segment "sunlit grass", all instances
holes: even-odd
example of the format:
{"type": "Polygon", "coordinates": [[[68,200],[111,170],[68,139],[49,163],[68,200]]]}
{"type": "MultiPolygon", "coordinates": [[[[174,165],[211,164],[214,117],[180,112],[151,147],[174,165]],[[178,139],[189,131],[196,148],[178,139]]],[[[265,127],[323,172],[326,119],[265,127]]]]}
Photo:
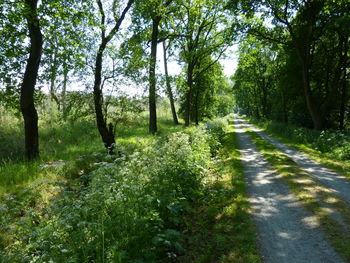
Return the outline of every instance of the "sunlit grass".
{"type": "Polygon", "coordinates": [[[279,151],[274,145],[262,138],[256,133],[250,130],[246,131],[264,157],[276,171],[285,181],[290,189],[307,209],[313,213],[315,217],[315,219],[325,232],[328,238],[335,248],[346,260],[350,260],[350,209],[346,203],[338,197],[329,189],[324,187],[311,178],[308,173],[304,171],[291,159],[279,151]],[[339,222],[339,216],[343,222],[339,222]]]}
{"type": "MultiPolygon", "coordinates": [[[[23,161],[22,156],[13,160],[9,159],[0,160],[0,196],[6,193],[14,193],[29,184],[36,179],[47,176],[46,169],[40,168],[40,165],[61,160],[67,162],[72,162],[82,156],[86,156],[95,152],[106,152],[96,126],[93,120],[89,122],[85,121],[73,123],[53,124],[49,127],[41,127],[39,132],[40,136],[40,159],[36,161],[30,162],[23,161]]],[[[122,146],[130,147],[144,145],[145,147],[157,138],[157,135],[149,135],[147,118],[143,118],[127,126],[122,125],[116,126],[116,137],[117,147],[122,146]]],[[[159,135],[168,134],[183,129],[183,125],[173,125],[172,121],[164,120],[158,120],[159,135]]],[[[14,130],[16,137],[21,133],[18,125],[9,127],[14,130]]],[[[11,134],[9,130],[7,137],[11,134]]],[[[23,155],[23,150],[19,152],[23,155]]]]}

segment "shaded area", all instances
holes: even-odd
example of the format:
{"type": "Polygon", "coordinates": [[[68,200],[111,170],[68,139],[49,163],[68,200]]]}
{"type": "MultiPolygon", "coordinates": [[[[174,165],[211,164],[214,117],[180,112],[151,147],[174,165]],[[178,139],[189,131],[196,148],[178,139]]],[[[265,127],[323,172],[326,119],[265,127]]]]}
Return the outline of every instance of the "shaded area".
{"type": "Polygon", "coordinates": [[[239,119],[235,121],[238,134],[238,138],[247,179],[251,205],[253,209],[253,218],[256,224],[258,231],[258,239],[261,247],[261,251],[266,262],[270,263],[297,262],[343,262],[326,240],[324,235],[312,218],[312,214],[303,208],[289,191],[280,178],[274,173],[258,151],[250,139],[243,133],[244,123],[239,119]]]}
{"type": "Polygon", "coordinates": [[[270,142],[279,149],[296,163],[304,170],[309,173],[311,177],[315,179],[325,186],[330,188],[340,197],[349,203],[350,203],[350,181],[345,177],[334,172],[311,159],[306,155],[292,148],[265,134],[265,133],[240,119],[241,122],[262,137],[270,142]]]}

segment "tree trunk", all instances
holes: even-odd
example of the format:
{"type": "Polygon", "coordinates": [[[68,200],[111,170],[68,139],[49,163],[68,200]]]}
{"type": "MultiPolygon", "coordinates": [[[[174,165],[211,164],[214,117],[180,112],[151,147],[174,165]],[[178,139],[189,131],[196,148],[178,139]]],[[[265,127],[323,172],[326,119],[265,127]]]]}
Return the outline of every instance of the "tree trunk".
{"type": "Polygon", "coordinates": [[[348,43],[349,39],[348,36],[344,36],[338,32],[339,40],[341,43],[342,50],[340,50],[340,61],[339,65],[340,69],[340,81],[341,91],[340,103],[339,124],[339,129],[342,130],[345,128],[345,123],[344,125],[345,120],[346,106],[348,100],[347,87],[347,73],[348,57],[349,47],[348,43]]]}
{"type": "Polygon", "coordinates": [[[105,120],[102,108],[103,106],[103,96],[101,88],[102,71],[103,53],[107,44],[104,38],[101,44],[96,56],[95,73],[94,90],[93,88],[94,96],[94,102],[96,118],[97,126],[103,142],[105,146],[108,150],[111,155],[114,149],[115,142],[114,133],[114,129],[112,124],[109,124],[109,127],[107,127],[107,123],[105,120]]]}
{"type": "Polygon", "coordinates": [[[106,118],[103,113],[103,96],[101,84],[102,74],[103,53],[105,50],[107,45],[112,39],[117,32],[118,32],[122,22],[124,19],[126,14],[131,7],[135,0],[129,0],[126,6],[122,12],[116,23],[107,36],[106,35],[106,17],[103,9],[103,5],[101,0],[96,0],[101,16],[101,43],[99,47],[98,51],[96,55],[95,70],[95,76],[93,92],[94,92],[94,102],[97,126],[100,134],[104,143],[110,154],[114,154],[115,140],[115,136],[114,127],[112,123],[107,124],[106,118]]]}
{"type": "Polygon", "coordinates": [[[310,77],[308,63],[307,58],[306,60],[305,58],[301,60],[302,64],[302,68],[303,84],[305,97],[306,99],[307,107],[311,116],[313,122],[313,126],[315,130],[321,130],[324,128],[325,124],[325,118],[323,110],[322,110],[320,106],[319,108],[312,95],[312,94],[310,86],[310,77]]]}
{"type": "Polygon", "coordinates": [[[63,78],[63,83],[61,96],[62,114],[62,118],[65,122],[67,118],[66,97],[67,86],[68,78],[68,70],[64,70],[63,78]]]}
{"type": "Polygon", "coordinates": [[[59,112],[60,110],[60,102],[56,94],[55,88],[55,84],[57,76],[57,52],[56,49],[53,55],[52,53],[53,58],[52,56],[50,63],[52,64],[52,70],[50,80],[50,91],[51,101],[54,101],[57,105],[59,112]]]}
{"type": "Polygon", "coordinates": [[[158,36],[159,32],[159,27],[158,29],[161,19],[160,15],[152,19],[152,21],[153,26],[152,26],[151,49],[150,61],[149,68],[149,86],[150,84],[149,91],[149,132],[153,134],[157,132],[157,123],[156,100],[156,77],[155,73],[157,53],[158,36]]]}
{"type": "Polygon", "coordinates": [[[195,96],[195,113],[194,111],[195,117],[194,115],[195,119],[195,123],[198,127],[199,123],[199,104],[198,106],[199,102],[199,96],[198,91],[199,93],[198,89],[195,96]]]}
{"type": "Polygon", "coordinates": [[[38,0],[24,0],[27,8],[25,15],[28,24],[30,39],[30,54],[27,63],[21,87],[20,102],[20,106],[24,121],[25,137],[25,152],[27,160],[31,160],[39,157],[39,145],[38,122],[38,115],[34,103],[34,94],[42,52],[43,38],[40,29],[39,21],[37,13],[37,6],[38,0]]]}
{"type": "Polygon", "coordinates": [[[283,121],[284,123],[288,123],[288,114],[286,102],[283,90],[281,93],[282,101],[283,117],[283,121]]]}
{"type": "Polygon", "coordinates": [[[164,62],[164,66],[166,81],[166,85],[167,93],[169,98],[171,109],[173,120],[174,124],[178,125],[179,124],[175,107],[173,94],[172,90],[168,73],[167,58],[166,50],[167,51],[165,40],[163,43],[163,50],[164,62]]]}
{"type": "Polygon", "coordinates": [[[191,62],[188,64],[187,75],[187,82],[188,90],[186,94],[185,105],[185,126],[189,126],[191,121],[190,117],[191,113],[191,104],[193,84],[193,73],[194,67],[191,62]]]}

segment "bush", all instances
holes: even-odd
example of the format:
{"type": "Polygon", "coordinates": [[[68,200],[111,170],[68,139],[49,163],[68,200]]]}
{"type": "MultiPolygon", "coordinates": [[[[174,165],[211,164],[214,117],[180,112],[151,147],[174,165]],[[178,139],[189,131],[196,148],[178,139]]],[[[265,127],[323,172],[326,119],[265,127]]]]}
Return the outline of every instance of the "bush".
{"type": "Polygon", "coordinates": [[[210,121],[205,124],[205,128],[210,135],[209,138],[209,143],[211,150],[212,156],[216,155],[218,150],[221,146],[224,137],[226,132],[225,129],[227,126],[227,121],[225,118],[222,118],[211,121],[210,121]]]}
{"type": "Polygon", "coordinates": [[[150,146],[129,154],[121,149],[121,156],[110,161],[110,157],[95,163],[95,169],[88,174],[80,177],[77,183],[65,187],[60,196],[52,200],[52,205],[46,209],[37,208],[36,212],[28,212],[18,223],[18,227],[14,231],[19,240],[6,250],[12,252],[6,255],[6,260],[18,262],[162,262],[173,259],[185,250],[180,246],[182,238],[181,229],[184,229],[183,214],[192,209],[194,203],[202,195],[204,175],[211,162],[210,149],[209,144],[213,139],[206,129],[190,129],[186,132],[177,132],[159,140],[150,146]]]}

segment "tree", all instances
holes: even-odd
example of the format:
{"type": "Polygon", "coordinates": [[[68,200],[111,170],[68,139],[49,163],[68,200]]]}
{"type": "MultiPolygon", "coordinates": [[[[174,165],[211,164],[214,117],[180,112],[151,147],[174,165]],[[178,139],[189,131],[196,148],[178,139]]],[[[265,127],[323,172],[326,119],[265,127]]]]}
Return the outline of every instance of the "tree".
{"type": "Polygon", "coordinates": [[[178,42],[181,48],[181,59],[186,63],[186,79],[185,104],[184,112],[185,126],[189,126],[191,121],[191,115],[192,99],[194,91],[194,87],[195,79],[199,79],[202,74],[210,70],[221,57],[229,44],[229,39],[227,38],[226,17],[227,19],[222,3],[218,3],[217,1],[205,0],[201,1],[196,1],[182,2],[181,6],[185,11],[178,14],[179,18],[178,32],[183,34],[185,36],[178,39],[178,42]],[[208,60],[208,56],[213,58],[208,60]]]}
{"type": "Polygon", "coordinates": [[[40,28],[40,24],[37,12],[37,8],[38,0],[25,0],[24,5],[25,3],[24,15],[27,21],[30,38],[30,52],[21,87],[20,104],[24,121],[25,137],[25,145],[26,159],[31,160],[37,158],[39,155],[39,146],[38,123],[38,117],[34,102],[34,92],[38,74],[39,67],[41,59],[43,42],[43,37],[40,28]]]}
{"type": "MultiPolygon", "coordinates": [[[[107,124],[107,122],[103,112],[103,94],[101,85],[102,83],[102,75],[103,55],[106,48],[108,44],[117,33],[124,19],[126,14],[134,3],[134,0],[129,0],[126,6],[117,18],[117,13],[114,13],[115,24],[109,32],[109,33],[106,32],[107,28],[107,24],[105,11],[101,0],[96,0],[98,7],[101,19],[101,21],[99,26],[101,31],[100,38],[101,41],[98,50],[96,54],[94,74],[94,84],[93,88],[96,119],[98,129],[106,148],[109,150],[109,153],[113,153],[114,146],[115,142],[114,133],[114,128],[112,123],[107,124]]],[[[118,2],[115,0],[113,3],[113,9],[116,10],[118,2]]]]}
{"type": "Polygon", "coordinates": [[[175,0],[152,0],[147,2],[141,1],[137,3],[134,14],[134,22],[140,26],[138,29],[139,31],[143,24],[148,25],[151,30],[150,34],[150,46],[149,69],[149,132],[153,134],[157,132],[157,121],[156,98],[156,73],[157,51],[157,46],[159,42],[159,38],[160,30],[161,23],[164,17],[172,13],[171,9],[171,5],[175,0]]]}
{"type": "Polygon", "coordinates": [[[170,77],[168,73],[168,59],[167,52],[170,46],[170,43],[167,47],[166,42],[166,40],[164,40],[163,43],[163,53],[164,67],[166,86],[166,92],[168,96],[170,104],[173,120],[174,124],[178,125],[179,124],[176,111],[174,100],[173,92],[171,86],[170,77]]]}
{"type": "Polygon", "coordinates": [[[347,30],[342,31],[341,35],[332,35],[333,41],[326,44],[325,40],[329,39],[330,32],[334,32],[335,28],[331,26],[335,21],[339,28],[349,28],[348,23],[349,19],[350,5],[348,1],[326,1],[322,0],[306,1],[291,0],[271,1],[243,1],[231,0],[229,6],[236,14],[238,9],[243,10],[243,14],[246,14],[248,23],[244,23],[248,33],[268,41],[281,44],[293,49],[299,61],[302,75],[303,91],[307,107],[315,129],[322,129],[333,125],[330,122],[332,112],[339,102],[339,81],[346,84],[346,74],[344,74],[344,67],[346,63],[339,63],[348,54],[345,42],[343,37],[348,35],[347,30]],[[337,45],[341,50],[338,54],[329,52],[321,55],[320,50],[324,49],[326,45],[328,50],[333,50],[337,45]],[[330,65],[330,61],[336,56],[336,62],[332,71],[330,67],[321,68],[318,64],[323,63],[330,65]],[[258,19],[250,19],[256,10],[258,19]],[[320,78],[321,75],[328,76],[324,79],[320,78]]]}

